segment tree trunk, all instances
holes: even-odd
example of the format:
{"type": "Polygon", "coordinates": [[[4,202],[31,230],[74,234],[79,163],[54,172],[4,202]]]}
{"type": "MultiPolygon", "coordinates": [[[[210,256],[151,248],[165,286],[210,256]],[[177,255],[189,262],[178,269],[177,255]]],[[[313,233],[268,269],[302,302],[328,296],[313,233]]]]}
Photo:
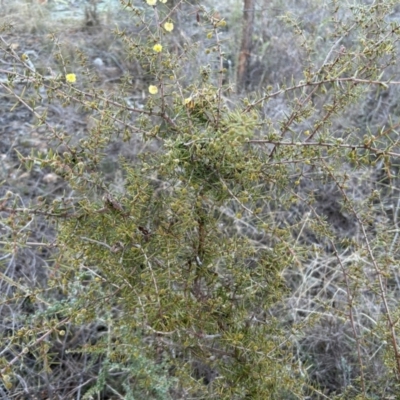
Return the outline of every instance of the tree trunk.
{"type": "Polygon", "coordinates": [[[252,44],[252,39],[254,24],[254,14],[255,0],[244,0],[243,17],[243,25],[241,46],[239,54],[237,74],[237,88],[238,92],[242,91],[248,83],[249,73],[250,60],[252,44]]]}

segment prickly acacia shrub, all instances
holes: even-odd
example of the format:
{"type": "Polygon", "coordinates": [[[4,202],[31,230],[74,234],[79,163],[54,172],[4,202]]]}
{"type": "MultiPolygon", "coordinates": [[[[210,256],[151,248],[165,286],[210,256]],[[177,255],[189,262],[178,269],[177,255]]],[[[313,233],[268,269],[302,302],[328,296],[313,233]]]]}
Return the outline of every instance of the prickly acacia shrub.
{"type": "Polygon", "coordinates": [[[178,398],[253,399],[328,398],[335,395],[344,398],[371,398],[397,392],[400,357],[397,341],[397,208],[397,126],[395,110],[385,126],[372,132],[347,123],[350,110],[363,108],[369,95],[396,89],[397,40],[400,29],[392,15],[394,3],[389,1],[348,8],[335,3],[329,5],[329,25],[324,33],[328,44],[323,49],[307,28],[289,13],[282,19],[300,47],[304,74],[292,82],[277,82],[246,98],[235,95],[226,79],[224,46],[221,30],[226,28],[225,20],[199,5],[177,3],[171,8],[161,2],[149,1],[139,4],[121,1],[135,30],[115,29],[116,41],[136,69],[124,71],[117,88],[98,87],[98,78],[88,70],[86,57],[81,50],[72,64],[54,37],[55,59],[61,73],[42,74],[27,55],[20,55],[3,39],[3,51],[11,66],[1,84],[2,89],[35,117],[37,126],[45,126],[49,148],[19,155],[29,171],[46,170],[67,181],[70,194],[50,201],[44,195],[29,207],[19,204],[18,196],[9,189],[0,202],[5,255],[15,257],[29,244],[30,226],[42,215],[56,224],[56,258],[45,282],[31,289],[2,273],[4,284],[16,286],[4,299],[4,304],[17,304],[20,298],[28,299],[35,312],[15,318],[17,328],[2,332],[6,350],[1,361],[4,394],[20,391],[19,370],[35,374],[43,394],[46,381],[53,381],[59,364],[89,376],[84,380],[70,380],[63,398],[77,393],[87,398],[95,394],[108,398],[178,398]],[[52,124],[48,112],[56,104],[74,108],[92,121],[83,137],[52,124]],[[122,139],[128,152],[110,167],[110,151],[122,139]],[[185,25],[185,16],[193,15],[198,43],[190,38],[185,25]],[[142,80],[131,91],[140,72],[142,80]]]}

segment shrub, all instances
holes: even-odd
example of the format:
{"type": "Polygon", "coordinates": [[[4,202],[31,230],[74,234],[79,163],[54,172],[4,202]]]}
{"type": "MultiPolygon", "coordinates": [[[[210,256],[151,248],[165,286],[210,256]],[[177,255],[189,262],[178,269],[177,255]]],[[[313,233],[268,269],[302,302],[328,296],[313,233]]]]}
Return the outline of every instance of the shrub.
{"type": "MultiPolygon", "coordinates": [[[[400,28],[395,19],[395,1],[345,7],[334,2],[322,13],[316,13],[314,27],[288,13],[275,23],[296,37],[298,65],[291,81],[288,76],[267,86],[240,96],[226,79],[224,40],[230,22],[201,4],[152,2],[134,3],[120,0],[130,20],[114,30],[116,55],[98,56],[93,49],[89,57],[70,42],[68,49],[52,35],[54,65],[49,73],[26,52],[21,54],[4,38],[2,50],[10,68],[2,70],[1,88],[16,105],[8,113],[28,113],[40,143],[20,142],[17,155],[31,182],[37,175],[50,183],[65,182],[52,192],[39,187],[27,206],[21,194],[31,189],[7,179],[0,202],[4,284],[1,370],[4,396],[19,394],[65,398],[150,398],[270,399],[310,398],[380,398],[397,393],[400,356],[397,341],[397,167],[397,117],[394,110],[383,127],[377,125],[378,118],[360,118],[360,125],[348,120],[368,107],[374,95],[382,103],[396,86],[397,44],[400,28]],[[17,272],[20,261],[33,248],[52,250],[52,261],[40,261],[41,279],[17,272]],[[86,121],[84,130],[73,130],[72,118],[59,121],[63,113],[86,121]],[[195,40],[190,37],[186,17],[193,16],[195,40]],[[55,229],[40,237],[40,226],[55,229]],[[60,113],[56,121],[50,112],[60,113]]],[[[96,7],[90,7],[90,34],[102,32],[96,7]]],[[[250,63],[246,83],[255,87],[250,63]]],[[[94,37],[110,45],[109,37],[94,37]]]]}

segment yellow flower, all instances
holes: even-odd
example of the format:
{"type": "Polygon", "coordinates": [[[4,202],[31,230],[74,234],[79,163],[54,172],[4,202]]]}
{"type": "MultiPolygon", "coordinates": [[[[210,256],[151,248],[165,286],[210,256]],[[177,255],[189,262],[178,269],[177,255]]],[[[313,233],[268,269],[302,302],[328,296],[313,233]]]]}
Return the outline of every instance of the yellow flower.
{"type": "Polygon", "coordinates": [[[153,95],[158,93],[158,90],[157,86],[151,85],[150,85],[148,89],[150,94],[154,94],[153,95]]]}
{"type": "Polygon", "coordinates": [[[162,51],[162,45],[160,44],[155,44],[153,48],[154,51],[158,53],[162,51]]]}
{"type": "Polygon", "coordinates": [[[225,27],[227,24],[225,20],[222,20],[218,22],[217,26],[220,27],[225,27]]]}
{"type": "Polygon", "coordinates": [[[75,83],[76,81],[76,75],[72,73],[68,73],[70,74],[66,74],[65,77],[66,81],[70,83],[75,83]]]}
{"type": "Polygon", "coordinates": [[[151,6],[154,6],[157,2],[157,0],[146,0],[147,4],[151,6]]]}
{"type": "Polygon", "coordinates": [[[161,3],[166,3],[168,1],[166,0],[160,0],[161,3]]]}
{"type": "Polygon", "coordinates": [[[164,28],[167,32],[171,32],[174,28],[174,24],[171,22],[167,22],[164,24],[164,28]]]}

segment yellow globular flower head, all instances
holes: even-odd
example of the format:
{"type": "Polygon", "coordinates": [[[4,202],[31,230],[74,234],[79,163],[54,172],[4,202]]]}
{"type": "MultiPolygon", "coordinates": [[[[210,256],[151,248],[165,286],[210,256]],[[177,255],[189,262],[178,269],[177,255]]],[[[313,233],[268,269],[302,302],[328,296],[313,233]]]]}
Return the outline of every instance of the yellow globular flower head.
{"type": "Polygon", "coordinates": [[[159,44],[155,44],[153,47],[153,50],[158,53],[162,51],[162,45],[158,43],[159,44]]]}
{"type": "Polygon", "coordinates": [[[154,6],[157,2],[157,0],[146,0],[147,4],[151,6],[154,6]]]}
{"type": "Polygon", "coordinates": [[[66,74],[65,77],[66,81],[70,83],[75,83],[76,81],[76,75],[73,73],[68,73],[70,74],[66,74]]]}
{"type": "Polygon", "coordinates": [[[158,89],[157,86],[153,85],[150,85],[148,89],[150,94],[154,94],[153,95],[158,93],[158,89]]]}
{"type": "Polygon", "coordinates": [[[220,27],[225,27],[227,24],[225,20],[222,20],[218,22],[217,26],[220,27]]]}
{"type": "Polygon", "coordinates": [[[164,28],[167,32],[171,32],[174,28],[174,24],[171,22],[167,22],[164,24],[164,28]]]}

